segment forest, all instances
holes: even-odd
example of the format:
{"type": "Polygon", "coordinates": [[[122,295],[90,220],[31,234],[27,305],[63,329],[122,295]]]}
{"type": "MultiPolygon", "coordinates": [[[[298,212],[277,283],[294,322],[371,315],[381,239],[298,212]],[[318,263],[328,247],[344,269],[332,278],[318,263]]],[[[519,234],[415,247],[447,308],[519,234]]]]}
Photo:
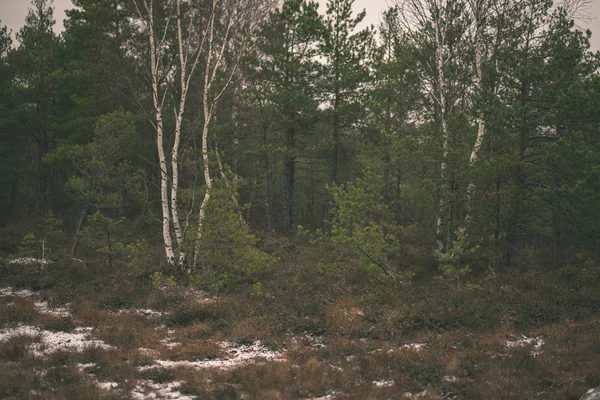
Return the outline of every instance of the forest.
{"type": "Polygon", "coordinates": [[[600,53],[589,49],[592,32],[580,30],[574,21],[590,17],[587,0],[391,0],[376,26],[368,26],[351,0],[73,0],[60,34],[56,33],[53,0],[32,0],[23,28],[13,33],[0,21],[0,399],[600,399],[600,53]]]}

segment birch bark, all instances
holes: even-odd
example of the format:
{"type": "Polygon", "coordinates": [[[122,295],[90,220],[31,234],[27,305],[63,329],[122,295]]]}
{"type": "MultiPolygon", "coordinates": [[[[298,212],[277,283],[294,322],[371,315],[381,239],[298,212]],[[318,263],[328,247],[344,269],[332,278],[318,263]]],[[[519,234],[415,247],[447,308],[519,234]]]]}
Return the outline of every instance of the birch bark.
{"type": "MultiPolygon", "coordinates": [[[[475,19],[476,28],[475,29],[475,55],[476,89],[477,93],[481,95],[483,88],[482,55],[484,25],[482,20],[483,6],[483,1],[476,1],[471,6],[475,19]]],[[[467,190],[467,215],[465,221],[467,225],[470,223],[471,215],[471,208],[472,198],[475,191],[475,184],[473,180],[472,173],[474,166],[478,159],[479,152],[483,142],[486,131],[486,119],[482,110],[477,118],[478,127],[477,136],[470,155],[469,164],[471,175],[467,190]]]]}
{"type": "Polygon", "coordinates": [[[202,103],[204,118],[201,138],[202,146],[203,171],[206,189],[198,215],[198,226],[194,256],[193,268],[197,267],[199,261],[201,242],[204,234],[206,215],[206,208],[211,197],[213,182],[210,166],[208,139],[210,126],[219,100],[231,85],[233,80],[237,73],[240,59],[243,53],[248,51],[248,39],[252,31],[261,20],[261,12],[270,6],[271,2],[262,0],[212,0],[212,9],[206,34],[207,40],[204,50],[206,56],[204,74],[204,86],[202,96],[202,103]],[[215,24],[218,15],[218,11],[223,11],[222,34],[218,37],[215,24]],[[215,85],[219,72],[223,72],[229,69],[225,75],[221,84],[215,90],[215,85]],[[225,60],[225,54],[231,55],[232,59],[225,60]],[[235,33],[236,42],[234,47],[232,40],[235,33]]]}
{"type": "MultiPolygon", "coordinates": [[[[175,115],[175,134],[173,146],[171,154],[172,178],[171,197],[171,212],[175,234],[179,250],[179,266],[182,267],[186,258],[184,232],[182,228],[179,216],[178,203],[179,177],[179,152],[183,119],[188,95],[190,82],[193,75],[199,62],[200,55],[204,46],[206,35],[203,35],[198,48],[192,50],[188,34],[188,41],[184,40],[182,29],[181,0],[176,0],[177,22],[177,34],[180,69],[180,94],[179,107],[174,109],[175,115]]],[[[189,22],[190,27],[194,24],[193,20],[189,22]]]]}
{"type": "Polygon", "coordinates": [[[440,116],[443,142],[442,147],[443,153],[441,165],[441,177],[442,187],[438,209],[436,227],[436,235],[439,250],[443,252],[446,250],[448,243],[445,243],[442,237],[443,223],[443,216],[447,201],[446,178],[447,180],[447,163],[449,152],[448,146],[449,140],[446,116],[446,82],[444,72],[444,33],[441,26],[442,14],[442,8],[435,0],[434,9],[435,14],[433,20],[435,32],[435,49],[437,73],[437,86],[438,92],[437,96],[440,110],[440,116]]]}
{"type": "Polygon", "coordinates": [[[136,0],[133,2],[139,16],[144,22],[147,32],[149,41],[150,65],[152,96],[154,111],[154,121],[153,123],[156,134],[156,141],[159,160],[159,165],[161,173],[161,193],[162,225],[163,241],[168,264],[175,265],[175,255],[172,242],[170,226],[170,216],[168,186],[168,178],[167,164],[164,146],[163,109],[166,92],[165,90],[161,97],[159,85],[159,75],[161,67],[161,48],[164,44],[167,26],[161,40],[156,37],[153,8],[153,0],[143,0],[142,4],[145,10],[146,16],[144,16],[136,0]]]}

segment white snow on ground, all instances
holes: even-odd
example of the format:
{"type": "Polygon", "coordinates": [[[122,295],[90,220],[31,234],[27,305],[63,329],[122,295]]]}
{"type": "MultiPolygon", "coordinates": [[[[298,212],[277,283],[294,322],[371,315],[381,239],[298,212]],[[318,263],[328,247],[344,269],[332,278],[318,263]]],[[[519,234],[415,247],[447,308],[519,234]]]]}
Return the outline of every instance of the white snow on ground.
{"type": "Polygon", "coordinates": [[[170,349],[174,348],[181,345],[181,343],[172,341],[174,340],[174,339],[170,337],[169,338],[161,339],[160,342],[161,344],[170,349]]]}
{"type": "Polygon", "coordinates": [[[150,309],[136,309],[136,313],[150,318],[159,317],[161,317],[168,314],[169,313],[154,310],[150,309]]]}
{"type": "Polygon", "coordinates": [[[23,258],[19,258],[9,261],[9,264],[25,265],[38,264],[43,265],[47,265],[51,263],[51,261],[46,259],[39,259],[31,257],[21,257],[23,258]]]}
{"type": "Polygon", "coordinates": [[[392,380],[387,381],[383,380],[377,380],[372,382],[375,387],[381,388],[385,388],[394,386],[395,382],[392,380]]]}
{"type": "Polygon", "coordinates": [[[270,350],[262,345],[259,340],[250,345],[238,345],[228,342],[220,342],[219,344],[227,355],[227,358],[195,361],[181,361],[155,360],[153,365],[141,367],[140,370],[145,370],[158,367],[169,368],[177,368],[182,367],[186,368],[203,369],[211,368],[229,370],[263,360],[278,361],[282,361],[282,353],[270,350]]]}
{"type": "Polygon", "coordinates": [[[100,388],[104,390],[111,390],[117,388],[118,388],[119,384],[115,382],[99,382],[97,383],[100,388]]]}
{"type": "Polygon", "coordinates": [[[119,310],[113,313],[118,315],[129,314],[133,313],[150,318],[156,318],[164,316],[170,314],[167,312],[163,312],[150,309],[129,309],[125,310],[119,310]]]}
{"type": "MultiPolygon", "coordinates": [[[[41,313],[46,314],[52,315],[60,317],[68,317],[72,314],[68,311],[68,303],[66,307],[58,307],[54,308],[49,306],[48,302],[44,301],[38,301],[34,303],[35,310],[41,313]]],[[[6,287],[1,289],[0,290],[0,297],[19,297],[26,298],[33,297],[37,294],[29,290],[23,290],[15,291],[10,287],[6,287]]]]}
{"type": "Polygon", "coordinates": [[[132,397],[139,400],[150,399],[194,400],[196,397],[182,394],[181,392],[177,390],[184,382],[173,382],[162,384],[156,384],[151,381],[141,381],[132,392],[132,397]]]}
{"type": "Polygon", "coordinates": [[[61,307],[53,308],[49,306],[47,302],[35,302],[34,305],[35,309],[39,312],[60,317],[70,317],[71,314],[66,307],[61,307]]]}
{"type": "Polygon", "coordinates": [[[319,349],[327,347],[323,343],[323,339],[322,337],[309,334],[305,333],[304,335],[300,336],[295,336],[291,338],[292,345],[300,345],[304,342],[307,343],[311,347],[319,349]]]}
{"type": "Polygon", "coordinates": [[[427,345],[423,343],[408,343],[410,344],[406,344],[400,347],[401,349],[410,350],[419,351],[426,347],[427,345]]]}
{"type": "Polygon", "coordinates": [[[430,395],[429,391],[427,390],[421,391],[423,392],[413,394],[413,393],[408,392],[404,393],[404,397],[410,399],[419,399],[424,397],[430,395]]]}
{"type": "Polygon", "coordinates": [[[10,287],[0,288],[0,297],[14,296],[15,297],[31,297],[35,295],[34,292],[27,290],[23,290],[15,291],[10,287]]]}
{"type": "Polygon", "coordinates": [[[146,348],[138,348],[139,353],[143,355],[150,356],[155,356],[159,354],[159,351],[157,350],[146,348]]]}
{"type": "Polygon", "coordinates": [[[541,352],[541,348],[544,344],[544,341],[541,336],[536,337],[532,338],[522,335],[521,338],[514,341],[507,341],[504,345],[508,348],[515,348],[528,346],[533,344],[533,349],[530,354],[534,357],[538,356],[541,352]]]}
{"type": "Polygon", "coordinates": [[[54,353],[61,350],[82,351],[88,347],[95,346],[107,349],[113,348],[102,341],[89,338],[89,332],[92,328],[82,328],[76,329],[74,333],[60,332],[54,332],[43,330],[38,327],[26,326],[19,326],[15,328],[5,329],[0,329],[0,342],[5,341],[13,337],[22,335],[40,338],[40,343],[34,343],[29,347],[35,356],[43,356],[54,353]]]}

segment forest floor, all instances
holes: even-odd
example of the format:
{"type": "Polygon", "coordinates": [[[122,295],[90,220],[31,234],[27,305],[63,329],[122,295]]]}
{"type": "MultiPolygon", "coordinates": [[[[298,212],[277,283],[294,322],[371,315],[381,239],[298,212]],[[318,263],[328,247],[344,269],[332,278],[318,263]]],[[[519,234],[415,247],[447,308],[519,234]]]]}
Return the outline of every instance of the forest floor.
{"type": "Polygon", "coordinates": [[[339,282],[339,277],[303,277],[296,267],[282,268],[273,281],[265,282],[261,293],[252,295],[247,289],[216,297],[193,289],[153,287],[147,275],[71,263],[47,265],[41,274],[34,265],[0,265],[0,399],[451,399],[578,399],[589,389],[600,385],[600,303],[595,286],[574,292],[549,278],[544,284],[537,275],[512,276],[513,287],[504,282],[476,289],[451,289],[438,283],[419,282],[400,288],[373,286],[359,292],[339,282]]]}

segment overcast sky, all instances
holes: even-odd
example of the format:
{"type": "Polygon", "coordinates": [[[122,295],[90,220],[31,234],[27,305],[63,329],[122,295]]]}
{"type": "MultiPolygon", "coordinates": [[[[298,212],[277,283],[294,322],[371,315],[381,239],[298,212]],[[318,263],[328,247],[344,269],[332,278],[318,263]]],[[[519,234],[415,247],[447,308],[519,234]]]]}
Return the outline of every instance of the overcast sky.
{"type": "MultiPolygon", "coordinates": [[[[23,24],[30,1],[28,0],[0,0],[0,20],[2,25],[6,25],[15,32],[18,31],[23,24]]],[[[377,26],[378,24],[381,12],[386,8],[390,0],[355,0],[355,9],[358,11],[364,9],[367,11],[367,23],[377,26]]],[[[592,50],[600,50],[600,0],[591,0],[590,13],[593,20],[589,22],[578,22],[581,27],[590,29],[597,34],[592,36],[592,50]]],[[[73,6],[70,0],[54,0],[56,25],[56,30],[59,31],[64,27],[62,22],[65,17],[64,10],[73,6]]],[[[324,11],[324,5],[327,0],[319,0],[322,5],[320,10],[324,11]]]]}

